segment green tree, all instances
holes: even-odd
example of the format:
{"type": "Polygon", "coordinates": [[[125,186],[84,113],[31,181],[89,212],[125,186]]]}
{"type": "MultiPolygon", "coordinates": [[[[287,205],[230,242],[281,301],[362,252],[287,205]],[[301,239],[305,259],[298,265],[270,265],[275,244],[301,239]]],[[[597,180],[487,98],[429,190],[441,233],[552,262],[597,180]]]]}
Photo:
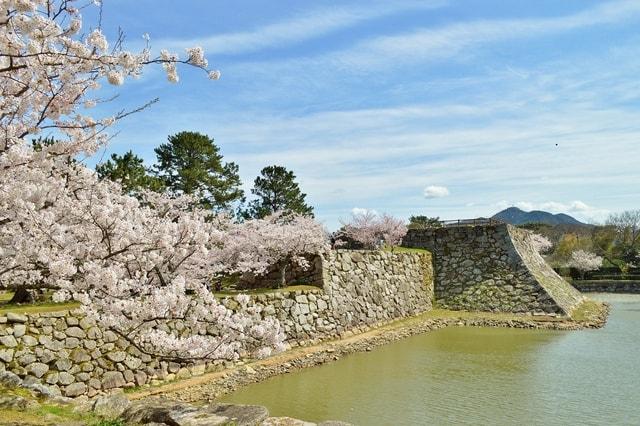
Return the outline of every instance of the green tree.
{"type": "Polygon", "coordinates": [[[156,177],[150,174],[144,166],[143,160],[131,151],[127,151],[124,155],[112,154],[109,160],[96,166],[96,171],[100,179],[107,179],[120,182],[124,192],[132,194],[141,189],[150,189],[156,191],[160,191],[164,188],[162,182],[156,177]]]}
{"type": "Polygon", "coordinates": [[[243,199],[243,193],[237,165],[233,162],[225,163],[218,147],[214,144],[214,140],[206,135],[196,132],[184,131],[168,137],[168,142],[156,148],[157,161],[154,170],[167,189],[176,194],[190,194],[198,197],[203,207],[213,209],[217,211],[230,209],[233,203],[243,199]]]}
{"type": "Polygon", "coordinates": [[[607,225],[605,226],[598,226],[593,228],[591,236],[594,253],[602,257],[612,266],[618,267],[620,270],[623,265],[625,263],[618,258],[619,254],[618,246],[616,246],[616,240],[617,232],[615,227],[611,225],[607,225]]]}
{"type": "Polygon", "coordinates": [[[606,222],[616,230],[615,251],[617,257],[625,262],[629,266],[634,266],[640,263],[640,210],[630,210],[615,214],[610,215],[606,222]]]}
{"type": "Polygon", "coordinates": [[[285,167],[275,165],[266,167],[261,170],[261,175],[256,178],[254,182],[254,186],[251,193],[258,198],[249,203],[249,209],[245,212],[245,217],[262,218],[277,211],[293,212],[308,216],[313,216],[313,208],[305,203],[306,194],[301,192],[298,183],[294,181],[296,177],[292,171],[288,171],[285,167]]]}
{"type": "Polygon", "coordinates": [[[416,216],[411,216],[409,219],[409,223],[407,226],[408,229],[424,229],[428,228],[441,227],[440,218],[438,217],[430,217],[422,215],[418,215],[416,216]]]}
{"type": "Polygon", "coordinates": [[[35,151],[39,152],[41,151],[43,147],[52,146],[57,141],[52,137],[39,137],[36,139],[32,139],[32,146],[34,150],[35,151]]]}

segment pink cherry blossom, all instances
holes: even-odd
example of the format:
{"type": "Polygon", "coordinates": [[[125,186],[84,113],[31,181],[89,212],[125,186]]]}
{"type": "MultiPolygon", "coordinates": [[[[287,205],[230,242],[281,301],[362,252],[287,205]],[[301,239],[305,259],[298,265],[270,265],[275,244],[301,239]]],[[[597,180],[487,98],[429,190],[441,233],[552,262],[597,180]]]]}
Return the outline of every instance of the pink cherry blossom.
{"type": "Polygon", "coordinates": [[[178,82],[178,64],[201,68],[210,76],[219,76],[218,72],[209,70],[201,48],[189,49],[187,59],[166,51],[152,59],[148,46],[139,52],[124,51],[119,43],[109,44],[99,28],[84,37],[78,34],[83,22],[76,1],[0,0],[0,206],[0,283],[2,287],[52,288],[57,301],[73,299],[79,301],[84,312],[144,352],[168,358],[219,358],[236,359],[245,355],[265,356],[284,347],[284,331],[276,319],[263,318],[247,297],[238,298],[242,308],[233,312],[218,301],[208,288],[213,276],[232,270],[259,270],[285,257],[295,260],[306,250],[316,250],[324,234],[317,226],[295,217],[291,223],[277,222],[234,224],[224,215],[212,216],[211,212],[192,208],[193,200],[187,197],[172,198],[165,194],[143,193],[140,200],[123,194],[119,184],[101,180],[81,162],[107,142],[109,127],[137,110],[97,119],[87,114],[87,108],[104,101],[94,94],[104,82],[119,85],[140,74],[148,65],[161,64],[171,82],[178,82]],[[54,144],[33,147],[29,140],[38,135],[55,135],[54,144]],[[240,235],[246,239],[239,243],[235,238],[240,235]],[[299,233],[291,227],[301,225],[299,233]]]}

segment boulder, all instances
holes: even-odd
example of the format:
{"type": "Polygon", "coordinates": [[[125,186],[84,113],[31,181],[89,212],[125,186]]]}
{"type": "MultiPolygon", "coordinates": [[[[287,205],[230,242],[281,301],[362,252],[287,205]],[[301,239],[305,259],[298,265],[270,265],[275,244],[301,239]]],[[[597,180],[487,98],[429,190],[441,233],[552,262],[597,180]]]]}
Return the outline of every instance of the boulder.
{"type": "Polygon", "coordinates": [[[70,359],[66,358],[60,358],[56,360],[55,365],[57,370],[62,371],[67,371],[71,369],[73,365],[72,361],[70,359]]]}
{"type": "Polygon", "coordinates": [[[10,371],[4,371],[0,373],[0,384],[10,388],[17,387],[22,385],[22,380],[19,376],[15,374],[10,371]]]}
{"type": "Polygon", "coordinates": [[[32,384],[25,386],[32,391],[35,395],[39,397],[52,398],[60,395],[60,391],[56,387],[44,385],[40,383],[32,383],[32,384]]]}
{"type": "Polygon", "coordinates": [[[75,381],[75,377],[71,374],[65,371],[59,373],[58,382],[63,385],[68,385],[74,382],[75,381]]]}
{"type": "Polygon", "coordinates": [[[81,382],[75,382],[66,387],[64,391],[64,395],[68,397],[74,397],[82,395],[86,393],[87,389],[87,385],[81,382]]]}
{"type": "Polygon", "coordinates": [[[246,405],[226,404],[220,403],[210,405],[206,410],[207,412],[226,417],[232,421],[238,426],[258,424],[269,417],[269,413],[266,407],[255,405],[246,405]]]}
{"type": "Polygon", "coordinates": [[[35,401],[24,398],[20,396],[5,394],[7,395],[0,394],[0,413],[4,409],[11,409],[15,410],[24,411],[30,409],[36,408],[39,404],[35,401]]]}
{"type": "Polygon", "coordinates": [[[126,383],[122,373],[114,371],[105,372],[102,379],[102,388],[106,390],[110,389],[123,387],[126,383]]]}
{"type": "Polygon", "coordinates": [[[131,403],[127,397],[119,392],[115,394],[101,396],[96,399],[93,405],[93,411],[97,416],[108,419],[115,419],[119,417],[130,407],[131,403]]]}
{"type": "Polygon", "coordinates": [[[18,344],[14,336],[12,335],[6,335],[8,336],[4,336],[0,337],[0,344],[1,344],[7,347],[16,347],[18,344]]]}
{"type": "Polygon", "coordinates": [[[122,351],[113,351],[115,352],[110,352],[106,354],[106,357],[110,360],[114,362],[120,362],[124,361],[126,357],[126,353],[122,351]]]}
{"type": "Polygon", "coordinates": [[[134,403],[123,413],[122,417],[126,422],[143,424],[156,423],[163,423],[178,426],[209,426],[233,424],[239,426],[258,425],[268,418],[268,410],[261,406],[224,404],[217,404],[201,407],[197,407],[190,404],[160,399],[149,399],[134,403]]]}
{"type": "Polygon", "coordinates": [[[80,339],[84,339],[86,335],[85,331],[79,327],[73,326],[74,327],[70,327],[65,330],[66,335],[70,337],[74,337],[80,339]]]}
{"type": "Polygon", "coordinates": [[[14,337],[18,338],[24,336],[26,332],[26,326],[23,324],[15,324],[13,327],[13,333],[14,337]]]}
{"type": "Polygon", "coordinates": [[[22,343],[26,346],[33,347],[31,346],[36,346],[38,342],[37,339],[32,336],[28,335],[24,335],[23,337],[22,335],[22,343]]]}
{"type": "Polygon", "coordinates": [[[0,360],[8,363],[12,361],[14,356],[14,349],[0,349],[0,360]]]}
{"type": "Polygon", "coordinates": [[[26,367],[28,371],[29,371],[35,376],[40,379],[49,369],[48,365],[43,363],[37,362],[30,364],[26,367]]]}
{"type": "Polygon", "coordinates": [[[28,321],[28,319],[26,315],[16,313],[12,312],[8,312],[10,313],[7,313],[7,321],[11,323],[24,323],[28,321]]]}
{"type": "Polygon", "coordinates": [[[213,414],[210,415],[201,413],[197,407],[189,404],[163,400],[144,400],[133,404],[122,414],[121,418],[127,423],[142,424],[157,423],[178,426],[208,426],[225,425],[229,423],[229,419],[224,417],[213,414]]]}

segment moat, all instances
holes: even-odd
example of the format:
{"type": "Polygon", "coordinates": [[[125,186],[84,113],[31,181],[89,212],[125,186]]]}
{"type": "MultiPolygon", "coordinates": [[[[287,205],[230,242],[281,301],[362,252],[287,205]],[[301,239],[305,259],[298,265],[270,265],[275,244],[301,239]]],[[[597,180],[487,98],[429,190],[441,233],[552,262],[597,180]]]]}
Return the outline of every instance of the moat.
{"type": "Polygon", "coordinates": [[[598,295],[590,296],[611,303],[612,309],[607,325],[601,330],[562,331],[495,328],[451,327],[413,337],[364,353],[353,354],[333,363],[280,376],[246,387],[222,399],[226,402],[266,405],[273,416],[281,415],[316,421],[332,418],[360,425],[423,424],[531,424],[538,425],[593,424],[640,424],[640,395],[637,391],[640,375],[636,357],[640,350],[638,327],[640,320],[640,295],[598,295]]]}

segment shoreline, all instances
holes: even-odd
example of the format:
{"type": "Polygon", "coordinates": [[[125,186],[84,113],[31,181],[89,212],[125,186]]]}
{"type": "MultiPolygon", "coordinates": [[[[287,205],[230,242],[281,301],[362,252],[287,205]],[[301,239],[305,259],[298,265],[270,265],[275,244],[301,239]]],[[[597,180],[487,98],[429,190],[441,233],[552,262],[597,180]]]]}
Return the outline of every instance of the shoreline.
{"type": "Polygon", "coordinates": [[[349,335],[340,339],[323,341],[307,346],[299,346],[265,359],[243,363],[218,371],[127,393],[128,399],[137,400],[159,396],[171,400],[194,403],[210,403],[242,387],[263,381],[275,376],[336,361],[350,354],[370,351],[378,347],[412,336],[452,326],[521,328],[526,329],[574,330],[602,328],[606,323],[610,308],[609,304],[598,302],[592,302],[595,309],[587,314],[583,320],[575,320],[564,317],[538,316],[497,313],[433,310],[411,317],[391,322],[364,332],[349,335]]]}

